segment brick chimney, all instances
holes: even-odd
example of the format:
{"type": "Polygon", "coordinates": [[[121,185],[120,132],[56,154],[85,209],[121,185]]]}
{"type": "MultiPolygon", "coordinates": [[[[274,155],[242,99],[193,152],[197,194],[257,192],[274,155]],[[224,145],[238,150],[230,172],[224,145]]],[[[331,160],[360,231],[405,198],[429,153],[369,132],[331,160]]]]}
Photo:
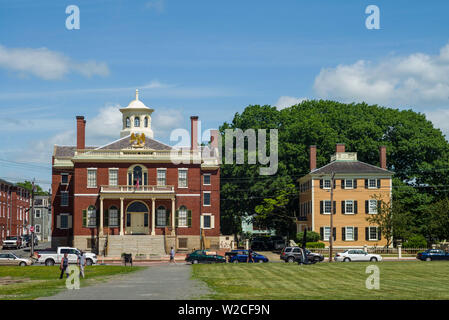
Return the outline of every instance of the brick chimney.
{"type": "Polygon", "coordinates": [[[198,116],[191,116],[191,150],[195,151],[198,150],[198,116]]]}
{"type": "Polygon", "coordinates": [[[310,171],[312,171],[316,169],[316,145],[311,145],[310,148],[310,171]]]}
{"type": "Polygon", "coordinates": [[[345,144],[341,143],[338,143],[336,146],[336,151],[337,153],[341,152],[345,152],[345,144]]]}
{"type": "Polygon", "coordinates": [[[386,158],[386,146],[380,146],[379,149],[380,163],[380,167],[384,169],[387,169],[386,158]]]}
{"type": "Polygon", "coordinates": [[[84,116],[78,116],[76,117],[77,123],[77,149],[85,149],[85,131],[86,121],[84,118],[84,116]]]}

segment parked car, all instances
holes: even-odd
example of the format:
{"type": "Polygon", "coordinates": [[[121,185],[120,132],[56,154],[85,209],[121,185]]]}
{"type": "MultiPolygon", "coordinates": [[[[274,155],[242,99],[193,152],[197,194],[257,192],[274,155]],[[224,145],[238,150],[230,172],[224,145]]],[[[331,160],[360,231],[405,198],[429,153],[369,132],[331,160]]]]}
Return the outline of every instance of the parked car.
{"type": "Polygon", "coordinates": [[[186,256],[185,261],[190,262],[193,264],[202,263],[222,263],[226,262],[225,257],[219,255],[215,252],[206,250],[196,250],[186,256]]]}
{"type": "MultiPolygon", "coordinates": [[[[32,236],[30,235],[25,235],[23,236],[25,243],[25,245],[23,246],[30,247],[31,245],[31,240],[32,236]]],[[[34,246],[36,247],[38,244],[38,240],[36,234],[34,237],[34,246]]]]}
{"type": "Polygon", "coordinates": [[[361,261],[369,261],[373,262],[382,261],[382,259],[381,255],[375,254],[370,254],[363,250],[357,249],[351,249],[345,251],[341,253],[336,253],[335,260],[335,261],[339,262],[344,261],[342,262],[361,261]]]}
{"type": "MultiPolygon", "coordinates": [[[[59,263],[63,257],[65,253],[68,253],[69,264],[77,263],[78,257],[80,255],[80,251],[76,248],[68,247],[58,247],[56,251],[38,251],[37,254],[38,259],[36,263],[44,264],[47,266],[52,266],[59,263]]],[[[95,254],[87,252],[84,253],[86,260],[86,265],[92,265],[97,263],[97,258],[95,254]]]]}
{"type": "Polygon", "coordinates": [[[417,255],[417,259],[424,261],[443,260],[449,260],[449,253],[443,250],[439,249],[430,249],[423,252],[419,252],[417,255]]]}
{"type": "MultiPolygon", "coordinates": [[[[231,252],[224,254],[228,256],[229,256],[229,262],[235,263],[244,262],[248,262],[248,251],[250,250],[232,250],[231,252]]],[[[257,253],[253,251],[252,256],[254,261],[249,261],[251,262],[260,263],[264,263],[269,262],[269,259],[265,256],[257,253]]]]}
{"type": "MultiPolygon", "coordinates": [[[[301,248],[299,247],[285,247],[281,252],[280,259],[290,263],[297,262],[302,260],[301,248]]],[[[308,261],[313,264],[314,263],[321,262],[324,260],[324,256],[318,253],[311,252],[310,250],[306,249],[305,248],[306,252],[308,261]]]]}
{"type": "Polygon", "coordinates": [[[23,247],[22,242],[22,240],[20,236],[7,236],[5,240],[3,242],[3,246],[2,244],[3,249],[10,248],[8,249],[12,248],[19,249],[23,247]]]}
{"type": "Polygon", "coordinates": [[[13,253],[0,253],[0,265],[7,266],[28,266],[32,264],[33,262],[31,259],[27,258],[21,258],[17,256],[13,253]]]}

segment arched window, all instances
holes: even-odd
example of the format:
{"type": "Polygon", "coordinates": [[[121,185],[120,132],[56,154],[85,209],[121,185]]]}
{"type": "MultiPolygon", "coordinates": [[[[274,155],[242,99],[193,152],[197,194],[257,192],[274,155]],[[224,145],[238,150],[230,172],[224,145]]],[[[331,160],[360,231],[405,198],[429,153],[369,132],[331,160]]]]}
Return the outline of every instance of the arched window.
{"type": "Polygon", "coordinates": [[[114,206],[111,206],[108,211],[109,219],[109,226],[112,227],[116,227],[119,225],[118,218],[118,208],[114,206]]]}
{"type": "Polygon", "coordinates": [[[148,117],[145,117],[144,120],[144,127],[148,127],[148,117]]]}
{"type": "Polygon", "coordinates": [[[137,116],[134,120],[134,127],[140,127],[140,118],[138,117],[137,116]]]}
{"type": "Polygon", "coordinates": [[[161,206],[157,208],[156,215],[156,227],[165,227],[167,223],[166,210],[164,206],[161,206]]]}
{"type": "Polygon", "coordinates": [[[136,186],[138,179],[139,181],[139,186],[144,186],[148,185],[148,171],[146,167],[138,164],[137,164],[130,167],[129,166],[128,173],[128,186],[136,186]]]}
{"type": "Polygon", "coordinates": [[[130,119],[128,116],[126,119],[126,125],[125,123],[126,127],[126,128],[130,128],[130,119]]]}

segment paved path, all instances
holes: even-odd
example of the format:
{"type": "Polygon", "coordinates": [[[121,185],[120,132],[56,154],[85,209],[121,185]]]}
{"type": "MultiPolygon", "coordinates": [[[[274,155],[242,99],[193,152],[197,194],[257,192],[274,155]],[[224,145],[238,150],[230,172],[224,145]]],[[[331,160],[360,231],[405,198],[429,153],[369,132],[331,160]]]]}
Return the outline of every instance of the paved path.
{"type": "Polygon", "coordinates": [[[78,290],[65,290],[52,297],[45,297],[39,299],[52,300],[158,300],[165,299],[169,300],[184,299],[194,299],[200,296],[211,292],[206,285],[198,281],[190,279],[191,273],[191,265],[181,264],[166,264],[153,265],[143,270],[124,275],[116,276],[107,283],[101,283],[85,287],[78,290]]]}

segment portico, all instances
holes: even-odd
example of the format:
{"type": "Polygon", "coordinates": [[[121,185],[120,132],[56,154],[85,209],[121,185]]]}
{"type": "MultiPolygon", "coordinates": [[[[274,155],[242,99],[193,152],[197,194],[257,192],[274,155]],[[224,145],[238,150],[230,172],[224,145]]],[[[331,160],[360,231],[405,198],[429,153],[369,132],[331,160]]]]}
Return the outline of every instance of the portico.
{"type": "Polygon", "coordinates": [[[171,209],[167,218],[171,225],[166,224],[159,227],[171,227],[171,235],[175,235],[175,223],[176,201],[175,191],[173,186],[127,186],[101,186],[100,192],[99,235],[104,237],[104,204],[105,200],[120,200],[119,225],[120,235],[133,234],[147,234],[156,235],[156,203],[159,200],[171,200],[171,209]],[[125,201],[128,202],[125,211],[125,201]],[[151,223],[149,223],[149,217],[151,217],[151,223]]]}

